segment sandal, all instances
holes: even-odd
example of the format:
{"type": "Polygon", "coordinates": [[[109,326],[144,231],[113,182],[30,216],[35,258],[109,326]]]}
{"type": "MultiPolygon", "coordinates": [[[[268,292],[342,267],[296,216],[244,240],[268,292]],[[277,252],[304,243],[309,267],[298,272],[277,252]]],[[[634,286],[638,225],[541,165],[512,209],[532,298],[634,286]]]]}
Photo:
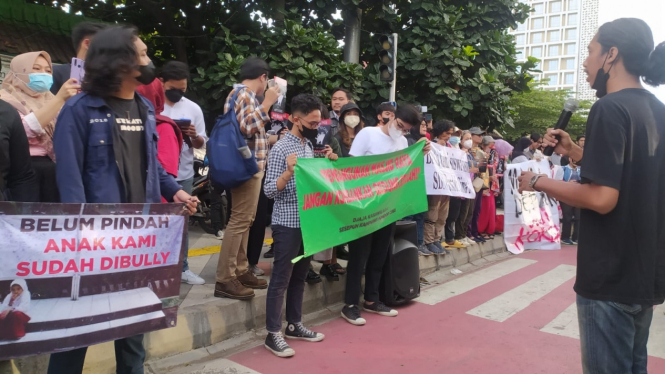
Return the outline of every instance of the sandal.
{"type": "Polygon", "coordinates": [[[346,274],[346,270],[338,263],[334,263],[336,264],[331,264],[333,268],[337,274],[342,275],[346,274]]]}
{"type": "Polygon", "coordinates": [[[335,270],[334,266],[331,264],[323,264],[320,271],[320,275],[326,277],[328,281],[339,281],[339,276],[335,270]]]}

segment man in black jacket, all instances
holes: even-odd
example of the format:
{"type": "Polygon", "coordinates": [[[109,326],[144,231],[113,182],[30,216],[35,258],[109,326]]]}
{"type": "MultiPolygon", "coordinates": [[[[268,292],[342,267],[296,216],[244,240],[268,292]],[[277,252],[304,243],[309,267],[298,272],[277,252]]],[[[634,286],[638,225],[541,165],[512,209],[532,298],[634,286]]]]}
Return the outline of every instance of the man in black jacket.
{"type": "Polygon", "coordinates": [[[6,201],[35,202],[39,200],[36,178],[30,160],[29,146],[27,138],[19,113],[9,104],[4,101],[0,100],[0,201],[6,201]]]}

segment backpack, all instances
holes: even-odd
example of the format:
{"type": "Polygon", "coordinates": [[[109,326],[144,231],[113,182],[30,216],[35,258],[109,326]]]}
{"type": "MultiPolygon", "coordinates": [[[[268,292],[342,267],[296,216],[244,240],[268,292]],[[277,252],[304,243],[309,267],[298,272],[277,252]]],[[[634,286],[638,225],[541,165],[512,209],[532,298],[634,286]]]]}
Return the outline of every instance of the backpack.
{"type": "Polygon", "coordinates": [[[207,144],[207,152],[209,164],[209,174],[214,188],[220,190],[236,188],[248,180],[258,172],[258,166],[254,154],[254,150],[249,150],[246,142],[240,130],[239,125],[235,111],[235,103],[240,90],[236,90],[231,99],[231,104],[228,112],[218,117],[207,144]]]}

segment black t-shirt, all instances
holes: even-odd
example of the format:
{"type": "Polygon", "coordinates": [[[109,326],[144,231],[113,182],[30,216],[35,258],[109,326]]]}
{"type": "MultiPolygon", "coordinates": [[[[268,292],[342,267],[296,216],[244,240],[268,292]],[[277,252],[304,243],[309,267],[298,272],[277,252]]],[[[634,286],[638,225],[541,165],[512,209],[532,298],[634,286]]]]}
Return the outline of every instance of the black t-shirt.
{"type": "Polygon", "coordinates": [[[145,129],[139,108],[138,98],[130,99],[122,99],[113,97],[106,99],[106,103],[115,112],[115,126],[113,130],[114,152],[125,187],[125,203],[145,203],[147,170],[145,129]]]}
{"type": "Polygon", "coordinates": [[[19,114],[15,108],[3,100],[0,100],[0,201],[9,200],[23,202],[39,202],[39,192],[37,180],[33,169],[31,163],[28,140],[19,114]]]}
{"type": "Polygon", "coordinates": [[[54,65],[52,70],[53,84],[50,90],[52,94],[56,95],[66,81],[70,79],[71,71],[71,64],[63,64],[61,65],[54,65]]]}
{"type": "Polygon", "coordinates": [[[582,183],[592,183],[620,190],[616,208],[605,216],[583,208],[581,215],[578,256],[577,278],[574,289],[580,295],[588,299],[647,305],[661,304],[665,299],[665,196],[662,191],[665,186],[665,146],[660,144],[665,132],[665,106],[654,95],[643,89],[627,89],[607,95],[593,105],[587,123],[586,140],[581,171],[582,183]]]}

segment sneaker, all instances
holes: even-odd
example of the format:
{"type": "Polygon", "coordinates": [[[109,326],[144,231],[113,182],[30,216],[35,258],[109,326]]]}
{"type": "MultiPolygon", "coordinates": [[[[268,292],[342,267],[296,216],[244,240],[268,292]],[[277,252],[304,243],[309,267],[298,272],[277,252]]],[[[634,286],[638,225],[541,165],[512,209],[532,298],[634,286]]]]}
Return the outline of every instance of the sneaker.
{"type": "Polygon", "coordinates": [[[243,300],[249,300],[255,296],[253,289],[243,286],[237,278],[235,278],[228,282],[223,283],[217,282],[215,285],[214,297],[224,297],[232,299],[243,300]]]}
{"type": "Polygon", "coordinates": [[[271,246],[269,250],[262,256],[265,258],[274,258],[274,248],[271,246]]]}
{"type": "Polygon", "coordinates": [[[433,243],[429,243],[431,244],[427,244],[426,247],[431,253],[436,254],[440,254],[444,253],[442,249],[440,249],[433,243]]]}
{"type": "Polygon", "coordinates": [[[340,279],[339,275],[336,271],[334,266],[331,264],[323,264],[321,268],[320,273],[321,276],[325,276],[328,281],[339,281],[340,279]]]}
{"type": "Polygon", "coordinates": [[[220,230],[215,234],[215,238],[219,240],[223,240],[224,238],[224,231],[222,230],[220,230]]]}
{"type": "Polygon", "coordinates": [[[433,243],[431,244],[433,244],[440,250],[439,254],[450,254],[450,251],[443,247],[441,243],[437,241],[433,243]]]}
{"type": "Polygon", "coordinates": [[[578,245],[578,241],[572,240],[571,241],[575,247],[576,246],[578,245]]]}
{"type": "Polygon", "coordinates": [[[359,307],[354,305],[345,305],[341,313],[341,316],[350,323],[357,326],[361,326],[366,324],[366,321],[363,317],[362,319],[359,307]]]}
{"type": "Polygon", "coordinates": [[[310,268],[306,277],[306,283],[311,284],[309,285],[315,284],[323,282],[322,281],[321,277],[312,269],[310,268]]]}
{"type": "Polygon", "coordinates": [[[303,340],[313,342],[318,342],[324,340],[324,334],[314,332],[305,327],[302,323],[289,323],[286,330],[285,335],[286,338],[289,339],[303,340]]]}
{"type": "Polygon", "coordinates": [[[283,337],[281,333],[269,333],[266,339],[264,344],[265,348],[270,351],[278,357],[286,358],[287,357],[291,357],[295,355],[295,351],[287,344],[283,337]]]}
{"type": "Polygon", "coordinates": [[[397,311],[386,306],[386,305],[379,301],[369,305],[365,302],[363,305],[363,309],[368,312],[373,313],[379,314],[385,316],[393,317],[398,315],[397,311]]]}
{"type": "Polygon", "coordinates": [[[426,256],[430,256],[434,254],[432,252],[428,250],[426,246],[421,244],[418,248],[419,255],[426,256]]]}
{"type": "Polygon", "coordinates": [[[186,283],[192,285],[201,285],[205,284],[205,283],[204,279],[195,274],[190,270],[187,270],[182,272],[181,282],[186,283]]]}
{"type": "Polygon", "coordinates": [[[268,284],[266,280],[257,278],[251,271],[247,271],[247,272],[237,277],[238,281],[244,286],[253,289],[264,289],[268,287],[268,284]]]}
{"type": "Polygon", "coordinates": [[[265,272],[260,268],[256,265],[250,265],[249,268],[250,272],[251,272],[256,276],[261,276],[265,275],[265,272]]]}
{"type": "Polygon", "coordinates": [[[561,243],[567,245],[571,246],[575,244],[569,239],[564,239],[566,240],[561,240],[561,243]]]}

